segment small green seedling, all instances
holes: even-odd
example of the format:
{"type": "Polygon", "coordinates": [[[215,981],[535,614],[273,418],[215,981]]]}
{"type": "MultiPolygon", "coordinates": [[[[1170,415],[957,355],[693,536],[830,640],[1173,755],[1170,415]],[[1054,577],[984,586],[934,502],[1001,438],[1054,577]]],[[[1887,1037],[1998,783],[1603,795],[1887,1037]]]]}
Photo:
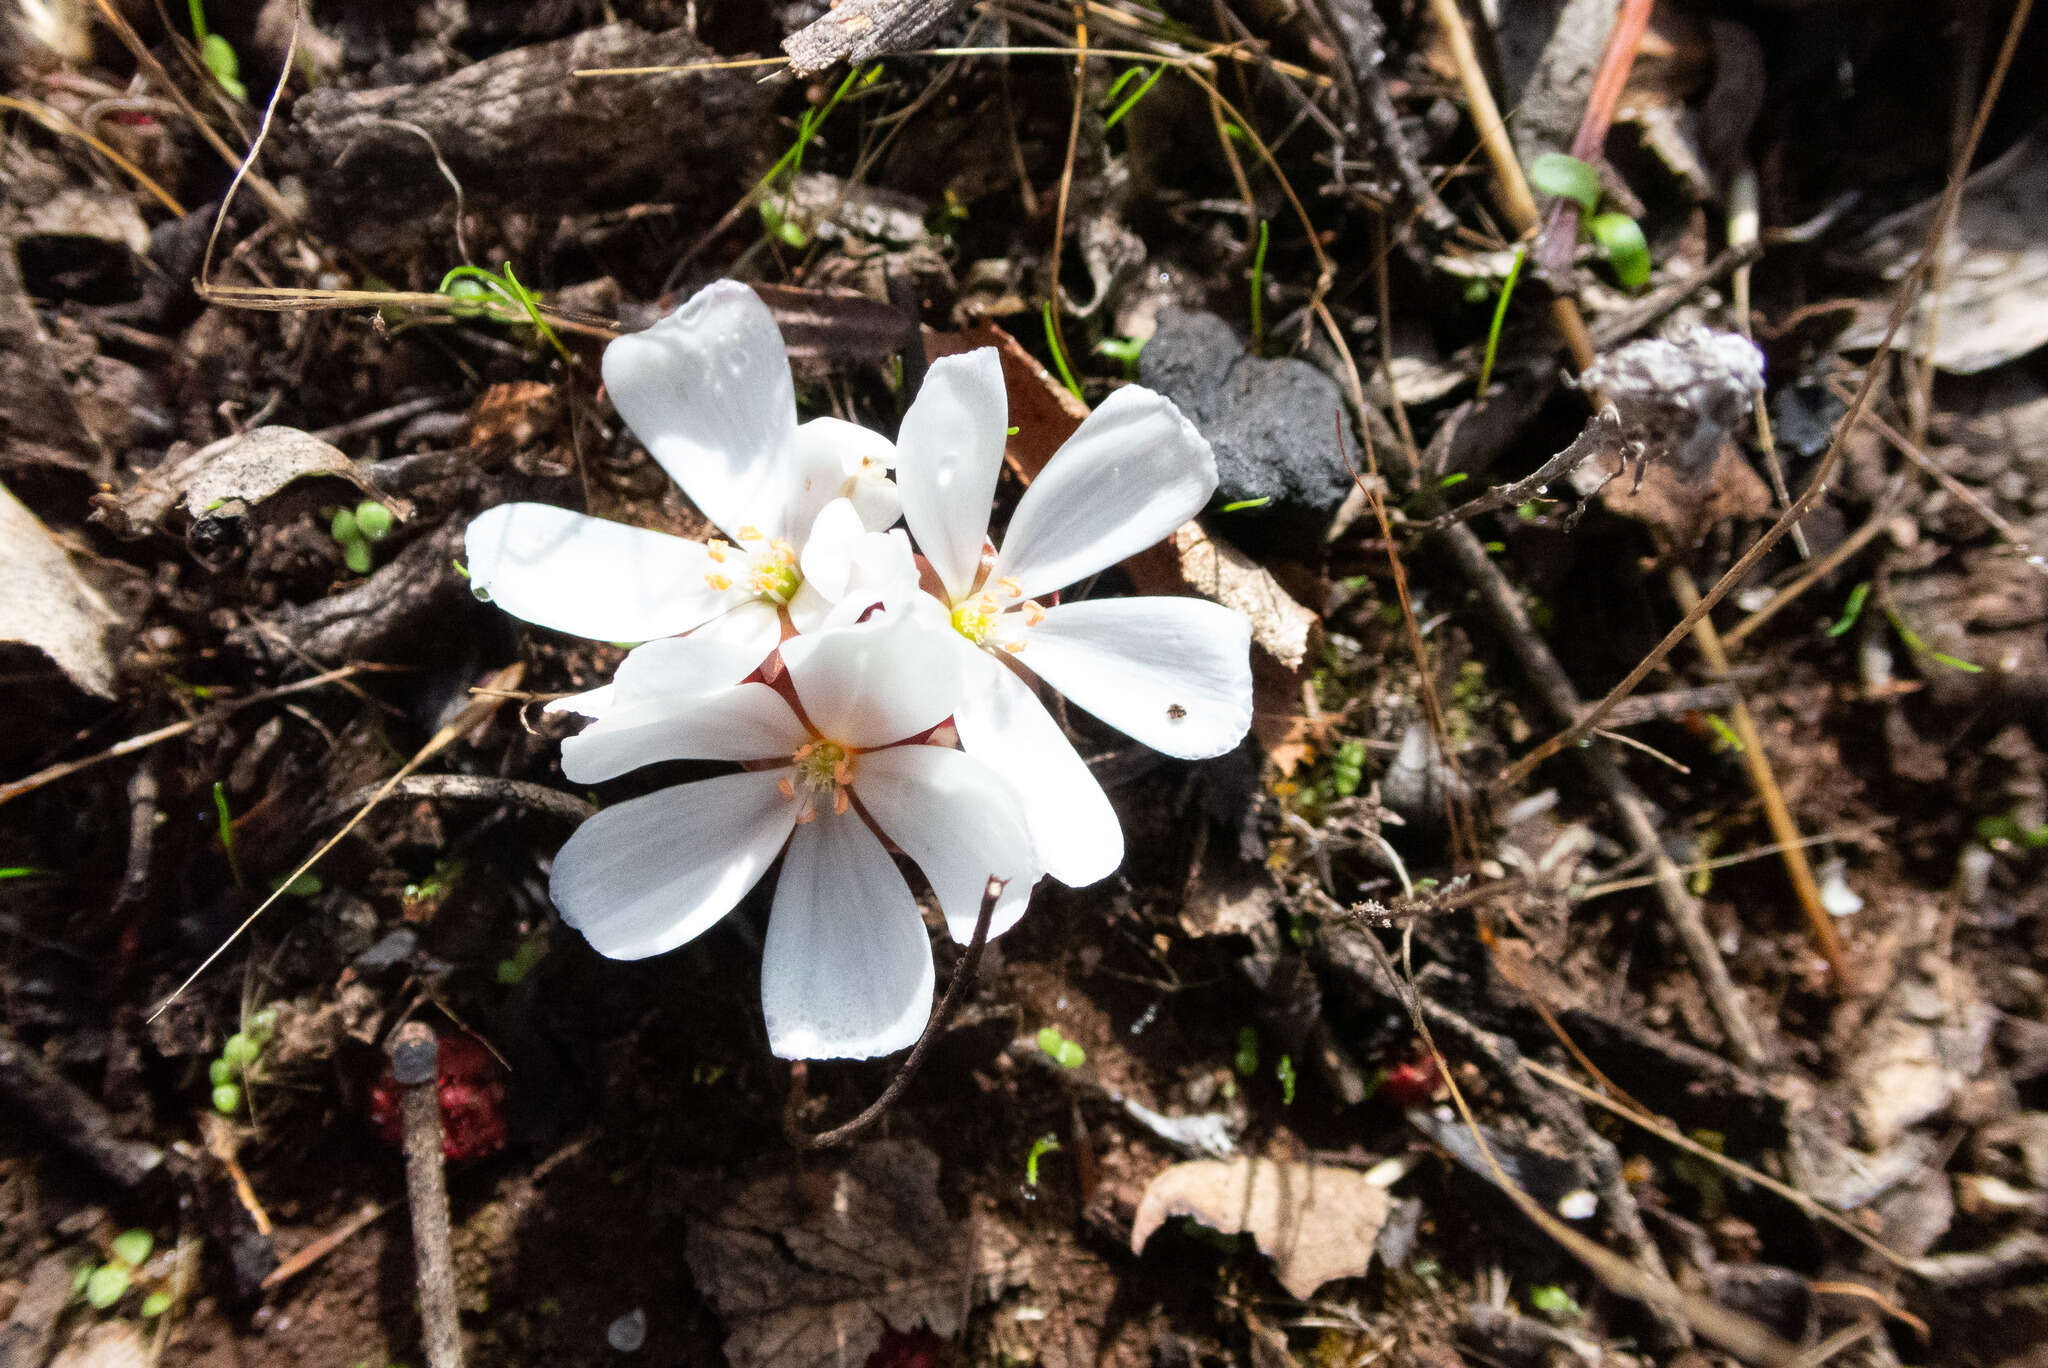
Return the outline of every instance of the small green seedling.
{"type": "Polygon", "coordinates": [[[1353,738],[1342,741],[1331,757],[1331,779],[1333,792],[1339,797],[1350,797],[1356,794],[1363,781],[1363,768],[1365,757],[1365,746],[1363,740],[1353,738]]]}
{"type": "Polygon", "coordinates": [[[1096,354],[1108,357],[1121,365],[1127,378],[1136,379],[1138,372],[1139,357],[1145,345],[1145,339],[1114,337],[1107,337],[1097,343],[1095,349],[1096,354]]]}
{"type": "Polygon", "coordinates": [[[371,545],[388,536],[395,522],[389,510],[375,500],[366,499],[352,509],[345,507],[332,509],[329,513],[331,538],[343,549],[346,567],[354,574],[368,574],[373,562],[371,545]]]}
{"type": "Polygon", "coordinates": [[[1257,239],[1250,274],[1250,316],[1252,335],[1252,351],[1255,356],[1263,353],[1265,333],[1263,314],[1263,293],[1265,263],[1269,242],[1269,225],[1264,219],[1258,222],[1257,239]]]}
{"type": "Polygon", "coordinates": [[[1232,501],[1224,504],[1220,507],[1220,512],[1228,513],[1246,511],[1261,508],[1271,504],[1273,500],[1272,496],[1268,495],[1241,500],[1232,501]]]}
{"type": "Polygon", "coordinates": [[[1530,184],[1544,193],[1573,201],[1582,209],[1582,225],[1609,264],[1618,282],[1628,289],[1638,289],[1650,279],[1651,263],[1647,242],[1640,226],[1626,214],[1598,211],[1601,195],[1598,171],[1586,162],[1563,154],[1550,153],[1536,158],[1528,170],[1530,184]]]}
{"type": "Polygon", "coordinates": [[[246,1087],[265,1047],[275,1032],[277,1017],[276,1009],[266,1009],[248,1016],[243,1029],[227,1037],[220,1054],[208,1064],[212,1106],[223,1115],[235,1115],[242,1109],[246,1096],[246,1087]]]}
{"type": "Polygon", "coordinates": [[[226,39],[209,31],[205,21],[202,0],[190,0],[189,7],[191,22],[202,62],[227,94],[240,103],[248,103],[248,91],[239,78],[239,57],[226,39]]]}
{"type": "Polygon", "coordinates": [[[1565,1289],[1556,1285],[1540,1285],[1530,1289],[1528,1299],[1530,1307],[1551,1321],[1562,1324],[1575,1322],[1583,1317],[1583,1309],[1565,1289]]]}
{"type": "Polygon", "coordinates": [[[1284,1054],[1279,1057],[1275,1067],[1275,1075],[1281,1089],[1283,1106],[1291,1106],[1295,1096],[1297,1081],[1297,1075],[1291,1056],[1284,1054]]]}
{"type": "Polygon", "coordinates": [[[1526,248],[1518,247],[1511,265],[1503,282],[1490,323],[1476,394],[1483,400],[1496,358],[1498,345],[1508,305],[1527,255],[1526,248]]]}
{"type": "Polygon", "coordinates": [[[1075,1069],[1082,1066],[1086,1059],[1085,1051],[1080,1045],[1064,1037],[1056,1026],[1046,1026],[1037,1033],[1036,1042],[1039,1048],[1063,1069],[1075,1069]]]}
{"type": "Polygon", "coordinates": [[[1048,350],[1063,384],[1077,400],[1083,398],[1082,389],[1071,371],[1062,345],[1054,311],[1054,302],[1048,299],[1043,306],[1042,314],[1048,350]]]}
{"type": "MultiPolygon", "coordinates": [[[[146,1230],[130,1229],[115,1237],[109,1247],[109,1257],[104,1264],[80,1266],[73,1282],[73,1295],[81,1295],[94,1310],[109,1311],[126,1295],[154,1248],[154,1237],[146,1230]]],[[[170,1306],[168,1293],[157,1292],[151,1294],[143,1304],[142,1314],[147,1317],[159,1315],[170,1306]]]]}
{"type": "Polygon", "coordinates": [[[228,863],[232,879],[238,889],[245,887],[236,852],[231,812],[223,783],[216,781],[211,789],[216,813],[218,838],[228,863]]]}
{"type": "Polygon", "coordinates": [[[515,985],[523,981],[548,953],[548,939],[545,926],[524,937],[518,944],[512,956],[499,962],[496,968],[496,980],[502,985],[515,985]]]}
{"type": "Polygon", "coordinates": [[[1257,1031],[1247,1024],[1239,1029],[1236,1049],[1233,1059],[1233,1069],[1241,1077],[1249,1078],[1258,1071],[1260,1057],[1257,1031]]]}
{"type": "Polygon", "coordinates": [[[495,273],[472,265],[459,265],[446,273],[436,290],[461,304],[453,311],[456,317],[479,317],[506,324],[530,324],[567,364],[574,359],[541,312],[538,299],[519,282],[509,263],[495,273]]]}
{"type": "MultiPolygon", "coordinates": [[[[1124,98],[1104,118],[1102,132],[1106,133],[1125,117],[1149,92],[1167,69],[1163,63],[1152,69],[1135,91],[1124,98]]],[[[1124,71],[1112,84],[1104,99],[1104,104],[1116,101],[1126,86],[1143,72],[1142,66],[1132,66],[1124,71]]]]}
{"type": "Polygon", "coordinates": [[[1038,1138],[1033,1144],[1027,1156],[1026,1167],[1026,1185],[1035,1189],[1039,1182],[1039,1161],[1044,1155],[1058,1151],[1062,1148],[1053,1134],[1049,1133],[1038,1138]]]}

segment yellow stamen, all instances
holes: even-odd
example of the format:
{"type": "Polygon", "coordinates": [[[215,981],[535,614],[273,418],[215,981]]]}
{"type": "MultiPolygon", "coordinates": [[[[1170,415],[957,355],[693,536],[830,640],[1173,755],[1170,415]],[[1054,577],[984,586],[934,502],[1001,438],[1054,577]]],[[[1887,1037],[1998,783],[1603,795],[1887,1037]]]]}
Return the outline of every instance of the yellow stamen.
{"type": "Polygon", "coordinates": [[[736,535],[741,542],[761,540],[762,534],[757,528],[750,524],[739,528],[736,535]]]}
{"type": "Polygon", "coordinates": [[[1021,583],[1013,577],[1005,576],[998,580],[998,586],[1007,597],[1014,598],[1021,598],[1023,594],[1021,583]]]}
{"type": "Polygon", "coordinates": [[[706,581],[709,586],[721,592],[731,590],[733,582],[730,576],[721,573],[713,572],[706,575],[706,581]]]}
{"type": "Polygon", "coordinates": [[[1046,615],[1046,611],[1036,600],[1027,600],[1021,606],[1027,626],[1035,627],[1041,624],[1046,615]]]}
{"type": "Polygon", "coordinates": [[[730,549],[729,544],[719,539],[711,539],[706,544],[706,549],[711,560],[720,563],[725,561],[727,553],[730,549]]]}
{"type": "Polygon", "coordinates": [[[793,801],[795,797],[795,790],[792,782],[789,778],[785,777],[778,781],[778,791],[783,799],[793,801]]]}
{"type": "Polygon", "coordinates": [[[834,815],[843,815],[848,809],[850,805],[849,793],[843,788],[835,790],[834,803],[834,815]]]}

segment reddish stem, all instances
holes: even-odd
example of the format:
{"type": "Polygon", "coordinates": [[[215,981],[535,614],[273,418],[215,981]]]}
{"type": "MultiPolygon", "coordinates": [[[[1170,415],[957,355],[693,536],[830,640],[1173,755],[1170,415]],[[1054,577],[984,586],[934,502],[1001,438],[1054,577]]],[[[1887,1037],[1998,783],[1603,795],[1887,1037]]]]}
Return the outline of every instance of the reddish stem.
{"type": "MultiPolygon", "coordinates": [[[[1603,159],[1605,141],[1651,15],[1655,0],[1624,0],[1607,44],[1586,109],[1569,151],[1573,157],[1597,167],[1603,159]]],[[[1580,209],[1576,202],[1559,198],[1546,212],[1535,255],[1539,268],[1553,279],[1560,279],[1569,268],[1578,230],[1580,209]]]]}

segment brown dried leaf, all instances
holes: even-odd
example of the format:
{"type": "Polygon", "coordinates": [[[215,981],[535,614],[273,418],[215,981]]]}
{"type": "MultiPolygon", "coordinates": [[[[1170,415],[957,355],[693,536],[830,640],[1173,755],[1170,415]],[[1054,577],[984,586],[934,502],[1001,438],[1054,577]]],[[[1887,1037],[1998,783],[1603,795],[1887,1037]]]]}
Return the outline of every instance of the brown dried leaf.
{"type": "Polygon", "coordinates": [[[702,1194],[683,1249],[696,1285],[717,1310],[730,1331],[723,1348],[734,1368],[831,1368],[864,1360],[878,1344],[885,1324],[904,1330],[923,1323],[943,1338],[957,1333],[975,1266],[968,1232],[947,1216],[936,1191],[940,1161],[931,1151],[913,1141],[878,1141],[855,1150],[840,1168],[797,1175],[786,1166],[740,1187],[721,1185],[702,1194]]]}
{"type": "Polygon", "coordinates": [[[1183,1215],[1224,1234],[1250,1233],[1273,1264],[1278,1279],[1291,1295],[1306,1300],[1329,1280],[1362,1275],[1369,1267],[1378,1235],[1390,1212],[1389,1194],[1361,1173],[1348,1168],[1241,1157],[1233,1160],[1183,1162],[1164,1171],[1147,1187],[1134,1220],[1130,1247],[1138,1254],[1164,1221],[1183,1215]]]}
{"type": "Polygon", "coordinates": [[[81,690],[106,698],[114,697],[115,668],[104,641],[104,630],[116,620],[116,614],[99,594],[79,576],[62,549],[35,515],[0,485],[0,560],[9,570],[0,580],[0,641],[29,645],[49,657],[81,690]]]}
{"type": "Polygon", "coordinates": [[[412,516],[409,502],[383,496],[343,451],[296,428],[275,426],[255,429],[214,442],[181,458],[169,458],[120,494],[96,496],[97,516],[117,535],[138,536],[160,530],[173,508],[181,504],[192,519],[240,516],[300,479],[323,476],[338,478],[355,486],[362,494],[385,505],[400,521],[412,516]]]}

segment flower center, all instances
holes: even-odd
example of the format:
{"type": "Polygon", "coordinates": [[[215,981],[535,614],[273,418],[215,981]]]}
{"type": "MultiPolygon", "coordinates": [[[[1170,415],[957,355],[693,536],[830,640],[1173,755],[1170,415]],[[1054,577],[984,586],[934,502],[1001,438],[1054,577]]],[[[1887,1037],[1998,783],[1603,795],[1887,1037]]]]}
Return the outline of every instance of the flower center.
{"type": "Polygon", "coordinates": [[[986,590],[969,596],[954,606],[950,617],[954,629],[973,644],[1016,654],[1025,648],[1023,629],[1037,626],[1045,617],[1045,609],[1034,600],[1023,599],[1021,587],[1014,579],[1006,577],[996,582],[993,592],[986,590]]]}
{"type": "Polygon", "coordinates": [[[740,527],[736,545],[715,538],[706,543],[713,567],[705,576],[707,584],[722,592],[736,588],[752,597],[781,607],[789,603],[803,583],[795,550],[784,539],[765,539],[755,527],[740,527]]]}
{"type": "Polygon", "coordinates": [[[847,789],[851,782],[854,764],[852,751],[838,743],[822,739],[804,744],[793,753],[791,763],[794,773],[780,782],[778,787],[784,799],[801,803],[796,819],[800,824],[815,818],[817,804],[829,794],[833,813],[842,815],[851,805],[847,789]]]}

